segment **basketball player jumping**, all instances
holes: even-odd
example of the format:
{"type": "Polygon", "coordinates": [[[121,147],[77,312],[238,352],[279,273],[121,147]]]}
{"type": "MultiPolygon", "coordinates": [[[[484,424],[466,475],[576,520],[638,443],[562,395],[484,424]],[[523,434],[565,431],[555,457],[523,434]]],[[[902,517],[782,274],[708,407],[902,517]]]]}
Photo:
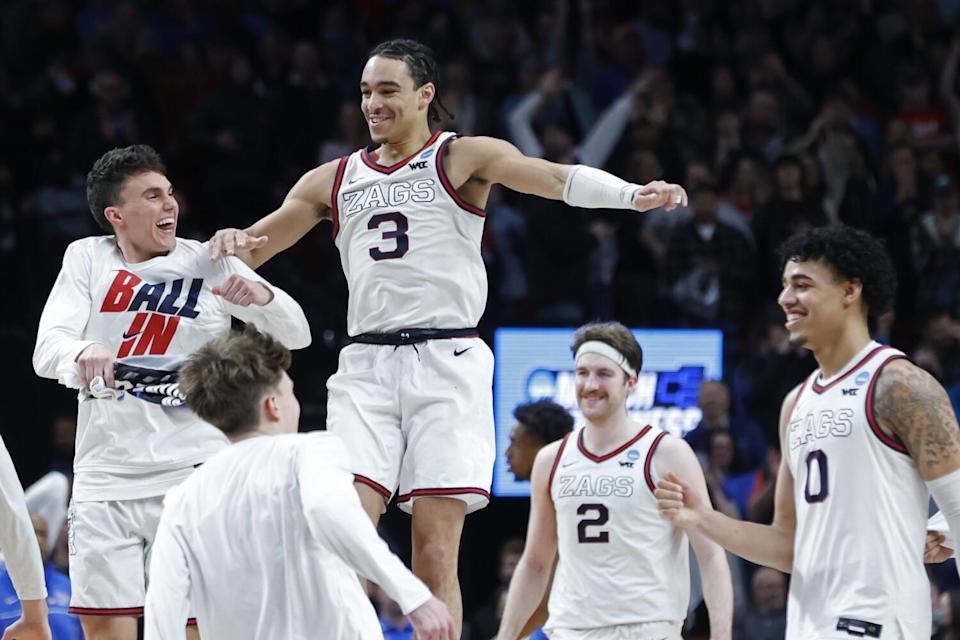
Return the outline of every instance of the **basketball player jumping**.
{"type": "Polygon", "coordinates": [[[893,267],[881,244],[864,232],[843,226],[817,228],[792,237],[782,246],[783,288],[779,298],[792,342],[810,349],[821,366],[783,400],[780,429],[783,458],[777,482],[773,525],[736,521],[713,510],[690,486],[684,473],[670,474],[658,483],[657,496],[662,515],[670,522],[707,536],[745,559],[792,574],[788,606],[787,640],[811,640],[859,637],[893,639],[929,638],[932,630],[929,585],[923,564],[929,494],[934,496],[953,532],[960,528],[960,430],[945,391],[929,374],[907,360],[901,352],[871,340],[868,323],[891,307],[896,285],[893,267]]]}
{"type": "Polygon", "coordinates": [[[526,157],[508,142],[488,137],[460,137],[448,132],[431,133],[428,120],[439,104],[437,64],[430,49],[416,41],[392,40],[373,49],[360,80],[361,106],[374,145],[308,171],[292,189],[281,206],[246,230],[223,229],[211,240],[211,258],[235,254],[255,268],[299,240],[322,219],[330,219],[350,292],[346,321],[352,343],[341,351],[338,371],[328,382],[328,429],[344,438],[355,462],[355,478],[364,508],[375,522],[399,487],[398,504],[412,515],[412,561],[414,572],[461,618],[457,557],[465,514],[487,505],[495,453],[492,410],[492,355],[475,330],[486,303],[487,281],[480,250],[485,204],[493,184],[586,208],[672,209],[688,201],[682,187],[661,182],[635,186],[593,167],[563,165],[526,157]]]}

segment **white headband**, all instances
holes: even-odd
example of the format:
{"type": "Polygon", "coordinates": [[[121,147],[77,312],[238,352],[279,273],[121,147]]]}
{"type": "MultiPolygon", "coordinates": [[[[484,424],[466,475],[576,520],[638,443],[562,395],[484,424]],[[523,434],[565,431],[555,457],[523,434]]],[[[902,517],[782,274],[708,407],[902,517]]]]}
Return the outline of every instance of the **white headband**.
{"type": "Polygon", "coordinates": [[[584,342],[577,350],[575,357],[575,363],[584,353],[594,353],[606,357],[614,362],[630,377],[636,377],[637,373],[629,363],[624,355],[615,348],[604,342],[594,340],[584,342]]]}

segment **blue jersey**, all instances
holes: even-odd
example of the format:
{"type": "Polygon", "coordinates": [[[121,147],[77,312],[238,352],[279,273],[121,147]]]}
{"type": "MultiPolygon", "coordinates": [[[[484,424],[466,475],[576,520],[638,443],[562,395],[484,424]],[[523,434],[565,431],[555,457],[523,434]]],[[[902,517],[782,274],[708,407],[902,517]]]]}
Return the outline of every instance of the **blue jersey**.
{"type": "MultiPolygon", "coordinates": [[[[53,640],[82,640],[83,636],[79,619],[67,611],[71,595],[71,584],[69,578],[58,570],[52,563],[48,562],[44,565],[45,584],[48,592],[47,601],[49,612],[49,619],[53,640]]],[[[21,617],[20,603],[5,564],[0,563],[0,635],[21,617]]]]}

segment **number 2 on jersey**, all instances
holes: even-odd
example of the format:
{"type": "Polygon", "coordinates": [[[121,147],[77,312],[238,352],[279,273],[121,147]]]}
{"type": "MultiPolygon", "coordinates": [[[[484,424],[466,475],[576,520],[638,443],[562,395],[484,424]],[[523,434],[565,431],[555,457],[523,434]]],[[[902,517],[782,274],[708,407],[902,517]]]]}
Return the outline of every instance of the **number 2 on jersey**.
{"type": "Polygon", "coordinates": [[[383,223],[390,222],[394,223],[395,229],[382,230],[382,240],[387,241],[394,240],[395,246],[390,250],[385,250],[379,247],[374,247],[369,250],[370,257],[376,261],[401,258],[406,254],[409,248],[409,238],[406,233],[409,229],[408,220],[401,212],[395,211],[371,216],[367,225],[369,230],[377,230],[383,223]]]}
{"type": "Polygon", "coordinates": [[[829,491],[828,484],[828,473],[827,456],[823,451],[818,449],[810,452],[806,458],[806,468],[807,472],[804,490],[804,497],[807,503],[816,503],[824,501],[828,496],[829,491]],[[816,474],[817,481],[815,485],[812,480],[816,474]],[[813,473],[814,469],[815,462],[817,474],[813,473]],[[816,492],[812,490],[816,486],[816,492]]]}
{"type": "Polygon", "coordinates": [[[588,504],[581,504],[577,510],[577,515],[584,515],[590,512],[597,512],[596,518],[584,518],[579,522],[577,527],[579,543],[605,543],[609,542],[609,533],[602,530],[592,535],[587,533],[587,528],[591,526],[601,526],[607,523],[609,519],[609,510],[604,504],[598,503],[592,503],[588,504]]]}

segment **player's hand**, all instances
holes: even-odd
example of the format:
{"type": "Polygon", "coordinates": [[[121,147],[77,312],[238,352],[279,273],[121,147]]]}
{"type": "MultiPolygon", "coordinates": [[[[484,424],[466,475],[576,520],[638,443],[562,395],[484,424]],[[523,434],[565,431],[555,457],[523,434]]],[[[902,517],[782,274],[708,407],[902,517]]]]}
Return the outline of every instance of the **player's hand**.
{"type": "Polygon", "coordinates": [[[23,614],[18,621],[7,628],[1,640],[51,640],[51,633],[47,619],[48,609],[44,599],[38,599],[32,600],[28,599],[21,601],[23,614]]]}
{"type": "Polygon", "coordinates": [[[457,640],[456,626],[446,606],[435,597],[431,597],[427,602],[412,611],[408,616],[414,628],[417,640],[457,640]]]}
{"type": "Polygon", "coordinates": [[[94,343],[85,348],[79,355],[76,360],[79,369],[82,382],[87,386],[97,376],[103,377],[105,383],[109,388],[114,388],[114,368],[115,356],[107,347],[99,343],[94,343]]]}
{"type": "Polygon", "coordinates": [[[661,181],[652,181],[635,191],[632,203],[633,208],[642,212],[662,207],[669,212],[680,206],[687,206],[688,202],[687,194],[681,186],[661,181]]]}
{"type": "Polygon", "coordinates": [[[18,622],[7,628],[2,637],[2,640],[52,640],[51,631],[47,622],[45,621],[33,623],[27,622],[21,618],[18,622]]]}
{"type": "Polygon", "coordinates": [[[954,550],[942,545],[946,542],[945,536],[939,532],[927,530],[927,535],[924,556],[924,562],[930,564],[941,563],[952,557],[954,550]]]}
{"type": "Polygon", "coordinates": [[[253,305],[262,306],[272,301],[274,294],[267,286],[260,282],[251,280],[233,273],[225,282],[213,288],[212,292],[216,295],[221,296],[226,301],[242,307],[253,305]]]}
{"type": "Polygon", "coordinates": [[[235,256],[250,265],[252,250],[262,247],[268,240],[268,236],[251,236],[244,230],[232,228],[218,230],[210,240],[209,245],[210,258],[212,262],[223,256],[235,256]]]}
{"type": "Polygon", "coordinates": [[[696,527],[700,519],[700,513],[706,506],[701,498],[673,472],[669,472],[658,483],[654,493],[661,516],[676,527],[688,529],[696,527]]]}

